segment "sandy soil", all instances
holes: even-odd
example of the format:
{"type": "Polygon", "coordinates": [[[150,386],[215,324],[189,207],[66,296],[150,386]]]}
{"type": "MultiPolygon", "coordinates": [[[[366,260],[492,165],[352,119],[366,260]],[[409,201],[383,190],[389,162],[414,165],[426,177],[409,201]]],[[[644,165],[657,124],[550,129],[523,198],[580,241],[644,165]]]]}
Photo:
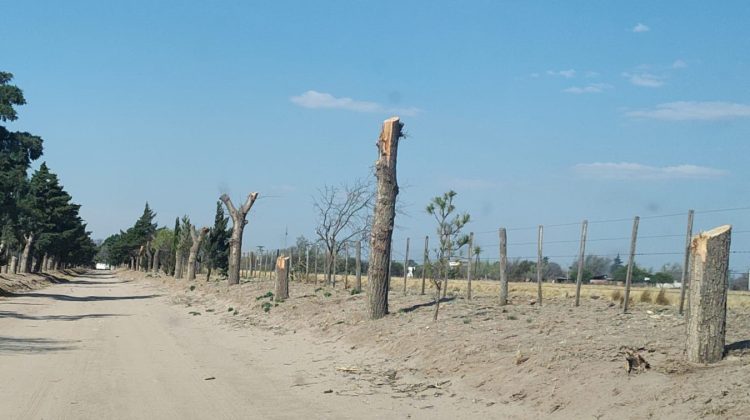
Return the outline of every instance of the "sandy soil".
{"type": "Polygon", "coordinates": [[[251,280],[230,289],[225,282],[190,282],[163,277],[147,279],[169,290],[174,304],[197,317],[211,317],[251,332],[268,331],[287,338],[304,332],[329,348],[329,360],[320,371],[346,379],[342,386],[332,386],[331,402],[337,403],[355,397],[359,402],[380,394],[402,399],[420,410],[402,414],[431,418],[452,416],[443,410],[446,405],[465,410],[462,417],[521,418],[750,418],[750,310],[743,306],[731,308],[728,317],[728,355],[723,362],[710,366],[698,366],[684,362],[684,321],[673,306],[661,306],[634,300],[630,313],[623,315],[618,304],[605,295],[588,292],[580,308],[574,308],[572,296],[545,297],[544,306],[530,305],[524,287],[511,287],[514,303],[500,308],[493,296],[480,296],[470,302],[459,296],[441,305],[440,320],[433,323],[431,299],[412,290],[405,297],[397,284],[390,297],[392,315],[377,322],[367,321],[364,312],[364,295],[297,282],[291,283],[291,298],[277,305],[264,295],[273,290],[273,281],[251,280]],[[627,373],[625,351],[634,348],[651,364],[651,370],[627,373]]]}
{"type": "MultiPolygon", "coordinates": [[[[132,281],[125,276],[92,274],[42,289],[0,296],[0,417],[4,419],[184,419],[311,418],[427,418],[437,411],[444,418],[456,418],[472,409],[471,404],[448,400],[429,403],[408,398],[391,390],[364,396],[347,396],[343,391],[353,382],[338,368],[354,365],[353,352],[304,331],[284,334],[261,328],[240,328],[223,320],[231,315],[210,312],[207,307],[199,309],[202,314],[171,304],[173,298],[163,286],[144,281],[132,281]]],[[[390,377],[382,377],[383,383],[390,383],[390,377]]]]}

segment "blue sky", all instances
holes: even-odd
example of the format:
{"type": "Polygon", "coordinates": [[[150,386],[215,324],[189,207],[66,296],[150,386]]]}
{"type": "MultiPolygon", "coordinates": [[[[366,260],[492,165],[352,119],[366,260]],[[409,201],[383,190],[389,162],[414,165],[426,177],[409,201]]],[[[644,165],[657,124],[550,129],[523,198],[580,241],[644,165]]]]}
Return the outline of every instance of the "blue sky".
{"type": "MultiPolygon", "coordinates": [[[[44,136],[45,158],[77,200],[95,237],[102,238],[132,224],[147,200],[158,213],[159,223],[171,226],[175,217],[188,213],[197,224],[212,224],[216,198],[226,190],[237,202],[253,190],[261,194],[246,231],[246,245],[283,246],[285,228],[290,238],[313,235],[315,217],[311,202],[317,188],[367,176],[377,153],[374,144],[382,119],[401,114],[409,137],[401,143],[399,169],[404,209],[395,238],[397,255],[407,236],[421,239],[435,229],[423,209],[430,198],[452,188],[458,192],[457,206],[473,215],[477,240],[494,258],[497,226],[519,227],[670,214],[678,216],[642,220],[641,235],[673,237],[643,239],[638,246],[643,253],[680,252],[687,209],[707,210],[750,206],[748,187],[750,144],[750,2],[441,2],[437,1],[119,2],[26,2],[2,2],[0,69],[13,72],[29,103],[10,127],[44,136]]],[[[696,214],[696,230],[731,222],[735,227],[733,250],[750,250],[750,210],[696,214]]],[[[548,252],[566,266],[577,248],[578,226],[548,227],[548,252]]],[[[592,224],[590,238],[629,237],[630,222],[592,224]]],[[[627,252],[628,240],[591,242],[590,251],[605,255],[627,252]]],[[[638,258],[647,267],[681,259],[677,255],[651,255],[638,258]]],[[[510,243],[534,241],[534,230],[509,231],[510,243]]],[[[750,254],[733,254],[732,269],[750,268],[750,254]]],[[[534,256],[534,246],[510,246],[509,256],[534,256]]]]}

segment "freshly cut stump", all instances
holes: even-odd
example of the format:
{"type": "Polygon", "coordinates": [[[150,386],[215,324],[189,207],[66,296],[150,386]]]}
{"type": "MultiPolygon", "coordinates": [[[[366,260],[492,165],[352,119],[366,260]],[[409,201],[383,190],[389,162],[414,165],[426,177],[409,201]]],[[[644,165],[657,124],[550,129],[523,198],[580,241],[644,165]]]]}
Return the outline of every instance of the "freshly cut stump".
{"type": "Polygon", "coordinates": [[[276,265],[276,275],[275,294],[274,298],[276,302],[280,302],[289,298],[289,277],[288,279],[290,258],[285,256],[281,256],[277,258],[276,265]]]}
{"type": "Polygon", "coordinates": [[[728,268],[731,238],[731,225],[723,225],[693,237],[690,250],[691,260],[690,268],[689,305],[687,313],[687,337],[686,350],[688,361],[698,363],[714,363],[720,361],[724,355],[727,306],[728,276],[728,268]]]}

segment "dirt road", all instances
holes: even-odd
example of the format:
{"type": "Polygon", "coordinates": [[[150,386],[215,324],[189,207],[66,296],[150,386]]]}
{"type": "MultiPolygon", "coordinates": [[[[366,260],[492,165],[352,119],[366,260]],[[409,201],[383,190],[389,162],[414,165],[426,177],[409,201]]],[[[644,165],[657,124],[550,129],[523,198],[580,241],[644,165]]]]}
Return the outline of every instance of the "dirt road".
{"type": "Polygon", "coordinates": [[[268,332],[233,328],[206,314],[199,316],[172,304],[159,288],[147,283],[124,280],[112,275],[91,273],[68,283],[58,284],[42,290],[0,298],[0,411],[3,419],[171,419],[328,418],[452,418],[470,413],[455,405],[425,407],[414,401],[398,399],[389,394],[345,397],[333,394],[338,382],[347,380],[336,375],[325,347],[302,332],[280,337],[268,332]]]}

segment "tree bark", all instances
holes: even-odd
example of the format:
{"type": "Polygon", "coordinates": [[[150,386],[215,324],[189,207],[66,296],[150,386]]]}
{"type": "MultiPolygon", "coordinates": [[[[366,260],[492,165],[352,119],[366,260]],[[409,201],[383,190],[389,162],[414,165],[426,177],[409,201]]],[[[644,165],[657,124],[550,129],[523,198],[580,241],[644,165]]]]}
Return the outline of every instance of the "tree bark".
{"type": "Polygon", "coordinates": [[[31,272],[31,251],[35,237],[35,234],[32,232],[27,235],[24,235],[25,243],[21,258],[21,264],[20,272],[25,274],[31,272]]]}
{"type": "Polygon", "coordinates": [[[148,272],[152,270],[153,258],[153,254],[151,250],[151,244],[149,241],[146,245],[144,250],[146,258],[146,263],[144,268],[144,272],[148,272]]]}
{"type": "Polygon", "coordinates": [[[205,238],[209,231],[208,227],[201,228],[200,232],[197,232],[194,226],[191,226],[189,231],[192,239],[192,244],[189,253],[187,268],[187,280],[194,280],[196,277],[196,261],[198,252],[200,248],[202,242],[205,238]]]}
{"type": "Polygon", "coordinates": [[[16,255],[12,255],[10,261],[10,265],[9,272],[12,274],[17,274],[18,268],[18,258],[16,255]]]}
{"type": "Polygon", "coordinates": [[[152,273],[157,274],[159,270],[160,262],[160,249],[155,249],[153,256],[152,273]]]}
{"type": "Polygon", "coordinates": [[[277,302],[281,302],[289,298],[289,274],[290,258],[285,256],[279,256],[276,261],[276,270],[275,293],[274,300],[277,302]]]}
{"type": "Polygon", "coordinates": [[[49,270],[49,257],[47,253],[46,252],[43,256],[41,264],[41,270],[39,271],[45,272],[49,270]]]}
{"type": "Polygon", "coordinates": [[[183,277],[183,266],[184,258],[181,254],[179,250],[178,250],[176,255],[175,258],[176,259],[175,266],[175,271],[174,278],[177,279],[182,279],[183,277]]]}
{"type": "Polygon", "coordinates": [[[697,363],[714,363],[720,361],[724,355],[725,341],[728,283],[728,271],[731,237],[731,226],[724,225],[693,237],[691,244],[691,257],[689,297],[689,304],[687,310],[687,336],[686,351],[688,360],[697,363]]]}
{"type": "Polygon", "coordinates": [[[377,188],[373,222],[370,241],[370,256],[368,278],[368,313],[371,319],[378,319],[384,317],[388,312],[389,270],[394,223],[396,198],[399,190],[396,171],[398,144],[401,137],[403,125],[397,116],[384,121],[377,145],[378,149],[378,158],[375,164],[377,183],[377,188]]]}
{"type": "Polygon", "coordinates": [[[235,208],[231,200],[227,194],[223,194],[219,199],[224,203],[233,222],[232,233],[229,243],[230,248],[229,252],[228,285],[234,285],[239,284],[239,275],[241,256],[242,236],[244,228],[247,223],[246,217],[258,196],[257,191],[249,194],[244,204],[238,209],[235,208]]]}

